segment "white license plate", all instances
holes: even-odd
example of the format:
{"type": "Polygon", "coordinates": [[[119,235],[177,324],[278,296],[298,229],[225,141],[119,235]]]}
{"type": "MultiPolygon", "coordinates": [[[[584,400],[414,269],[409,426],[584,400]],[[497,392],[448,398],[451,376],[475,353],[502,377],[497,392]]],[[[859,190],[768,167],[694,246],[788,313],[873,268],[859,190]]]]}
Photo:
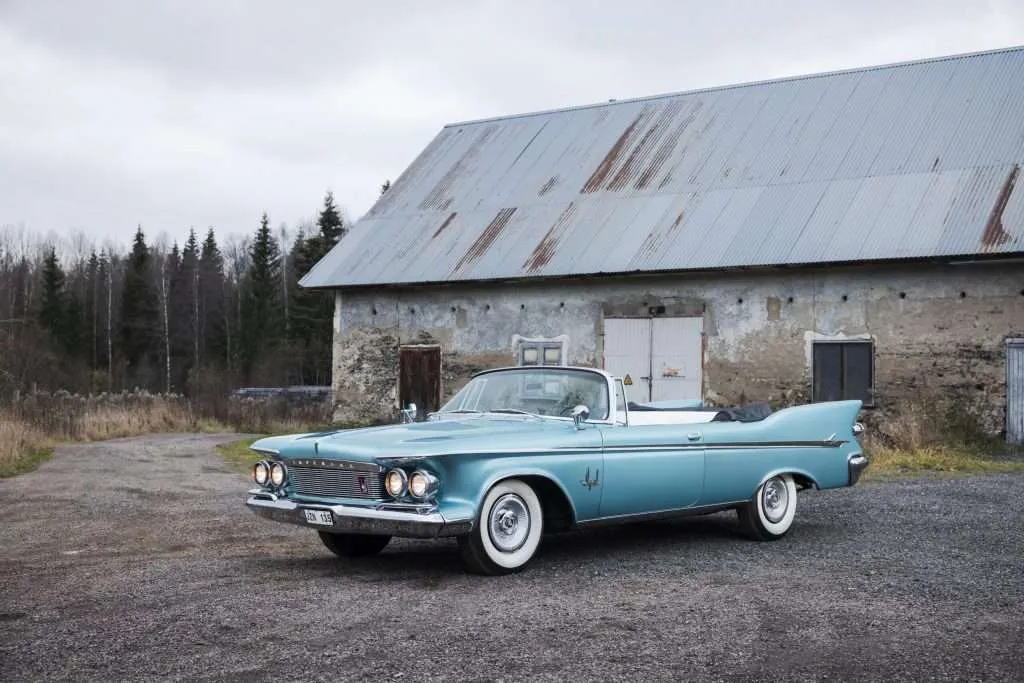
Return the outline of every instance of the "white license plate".
{"type": "Polygon", "coordinates": [[[304,512],[306,520],[309,524],[325,525],[332,526],[333,524],[332,512],[325,510],[319,510],[305,509],[304,512]]]}

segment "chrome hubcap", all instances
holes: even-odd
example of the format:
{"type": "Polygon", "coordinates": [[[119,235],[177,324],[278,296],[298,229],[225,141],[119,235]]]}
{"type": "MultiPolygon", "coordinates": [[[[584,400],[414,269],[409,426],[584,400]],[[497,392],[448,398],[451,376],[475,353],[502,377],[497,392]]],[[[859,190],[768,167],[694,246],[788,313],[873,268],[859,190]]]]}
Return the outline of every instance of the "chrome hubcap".
{"type": "Polygon", "coordinates": [[[762,510],[765,516],[770,522],[775,523],[779,522],[784,516],[788,508],[789,493],[784,481],[780,478],[776,477],[765,483],[762,496],[762,510]]]}
{"type": "Polygon", "coordinates": [[[514,494],[505,494],[496,501],[491,510],[489,518],[489,533],[491,541],[497,549],[503,552],[513,552],[519,549],[525,542],[530,530],[530,518],[526,504],[520,497],[514,494]]]}

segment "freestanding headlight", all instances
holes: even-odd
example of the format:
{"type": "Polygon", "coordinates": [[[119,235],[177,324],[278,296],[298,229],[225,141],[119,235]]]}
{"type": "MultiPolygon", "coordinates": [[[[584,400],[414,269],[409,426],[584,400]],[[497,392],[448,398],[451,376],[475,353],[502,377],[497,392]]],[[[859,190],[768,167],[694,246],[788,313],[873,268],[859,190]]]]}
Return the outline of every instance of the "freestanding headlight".
{"type": "Polygon", "coordinates": [[[389,495],[395,498],[398,498],[404,495],[407,489],[408,479],[406,472],[399,468],[395,468],[388,472],[385,479],[385,487],[389,495]]]}
{"type": "Polygon", "coordinates": [[[264,461],[259,461],[253,466],[252,473],[253,478],[256,484],[262,486],[266,485],[269,479],[269,469],[268,464],[264,461]]]}
{"type": "Polygon", "coordinates": [[[279,487],[284,484],[286,477],[286,470],[283,464],[275,461],[270,466],[270,480],[273,485],[279,487]]]}
{"type": "Polygon", "coordinates": [[[419,500],[426,500],[434,496],[438,489],[438,481],[436,477],[430,473],[423,470],[417,470],[409,477],[409,491],[412,496],[419,500]]]}

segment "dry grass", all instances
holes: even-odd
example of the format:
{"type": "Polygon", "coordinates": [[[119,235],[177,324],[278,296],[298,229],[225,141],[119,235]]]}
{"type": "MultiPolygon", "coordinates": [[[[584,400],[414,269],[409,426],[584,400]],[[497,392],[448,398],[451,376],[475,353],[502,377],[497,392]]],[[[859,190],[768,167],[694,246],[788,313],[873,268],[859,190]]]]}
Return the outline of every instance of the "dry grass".
{"type": "Polygon", "coordinates": [[[0,477],[14,476],[34,469],[47,459],[52,452],[52,442],[43,433],[7,412],[0,412],[0,477]]]}
{"type": "MultiPolygon", "coordinates": [[[[244,433],[273,434],[319,431],[329,422],[329,403],[323,402],[294,405],[279,400],[265,401],[241,400],[231,402],[227,426],[215,420],[198,416],[193,404],[185,396],[154,394],[142,391],[85,396],[61,392],[38,392],[21,396],[5,408],[0,407],[0,477],[11,476],[33,470],[48,457],[55,445],[66,442],[95,441],[153,433],[239,431],[244,433]]],[[[249,440],[230,460],[241,463],[247,458],[249,440]]]]}
{"type": "Polygon", "coordinates": [[[903,404],[886,413],[873,416],[862,442],[871,464],[865,475],[865,479],[933,472],[950,475],[1024,471],[1024,460],[1017,458],[999,458],[993,457],[1006,448],[1001,440],[981,433],[974,422],[954,405],[922,401],[903,404]]]}
{"type": "Polygon", "coordinates": [[[159,432],[204,431],[218,427],[207,420],[197,420],[188,401],[184,397],[173,395],[157,395],[144,392],[131,392],[85,396],[57,392],[53,393],[35,393],[25,396],[0,412],[0,476],[11,476],[33,470],[44,461],[55,445],[64,442],[101,440],[159,432]]]}
{"type": "Polygon", "coordinates": [[[196,428],[198,422],[189,402],[184,396],[152,394],[142,391],[84,396],[65,392],[46,393],[40,392],[26,395],[9,407],[8,411],[17,419],[56,441],[80,441],[101,440],[154,432],[190,431],[196,428]]]}
{"type": "Polygon", "coordinates": [[[232,397],[228,403],[227,422],[237,431],[245,433],[272,434],[282,434],[303,431],[319,431],[331,422],[332,407],[329,401],[292,402],[281,397],[256,399],[232,397]]]}
{"type": "Polygon", "coordinates": [[[909,475],[930,472],[946,474],[977,474],[1024,471],[1024,460],[994,459],[991,455],[970,450],[929,447],[912,450],[904,450],[881,447],[883,448],[866,449],[871,461],[871,465],[864,475],[866,479],[881,478],[893,475],[909,475]]]}

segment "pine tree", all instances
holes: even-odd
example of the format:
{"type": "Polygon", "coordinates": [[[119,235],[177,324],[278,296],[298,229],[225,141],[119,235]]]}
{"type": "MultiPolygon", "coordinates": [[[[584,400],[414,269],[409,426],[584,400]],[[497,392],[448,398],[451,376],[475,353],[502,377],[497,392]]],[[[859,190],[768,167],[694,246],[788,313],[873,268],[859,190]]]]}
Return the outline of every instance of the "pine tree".
{"type": "Polygon", "coordinates": [[[74,362],[87,357],[88,347],[85,340],[86,320],[87,322],[85,306],[80,296],[74,292],[69,292],[66,298],[60,340],[65,352],[74,362]]]}
{"type": "Polygon", "coordinates": [[[190,229],[189,236],[183,252],[179,276],[180,280],[180,301],[176,301],[175,309],[176,315],[189,322],[186,326],[182,324],[184,344],[183,354],[186,349],[189,362],[186,367],[198,368],[200,364],[199,319],[199,284],[200,280],[199,265],[200,254],[198,241],[194,229],[190,229]]]}
{"type": "Polygon", "coordinates": [[[125,267],[122,293],[120,338],[122,354],[129,370],[129,380],[147,386],[154,379],[146,373],[152,370],[157,354],[159,322],[159,306],[156,292],[152,286],[150,254],[140,225],[134,238],[132,250],[125,267]]]}
{"type": "MultiPolygon", "coordinates": [[[[301,361],[302,383],[326,384],[330,377],[332,339],[333,297],[327,292],[294,286],[291,310],[291,338],[301,349],[301,361]]],[[[292,256],[296,282],[332,250],[348,231],[335,205],[333,194],[328,192],[317,221],[317,232],[308,236],[300,233],[293,247],[292,256]]]]}
{"type": "Polygon", "coordinates": [[[321,243],[320,247],[325,254],[345,235],[347,229],[335,204],[333,192],[328,191],[324,200],[324,204],[317,221],[321,243]]]}
{"type": "Polygon", "coordinates": [[[230,329],[227,325],[229,314],[226,304],[224,268],[224,260],[217,243],[214,229],[210,227],[201,248],[199,260],[199,270],[198,335],[200,347],[199,354],[201,364],[213,360],[228,368],[233,351],[230,341],[230,329]]]}
{"type": "Polygon", "coordinates": [[[84,340],[82,332],[84,313],[82,302],[78,296],[68,290],[65,274],[60,264],[55,248],[51,246],[44,258],[42,269],[42,286],[40,307],[38,317],[40,327],[47,332],[66,357],[77,359],[84,357],[84,340]]]}
{"type": "Polygon", "coordinates": [[[48,332],[55,341],[59,342],[64,328],[65,304],[65,276],[54,247],[51,247],[44,258],[42,270],[42,285],[41,300],[38,317],[40,327],[48,332]]]}
{"type": "Polygon", "coordinates": [[[259,362],[267,359],[268,352],[280,338],[283,328],[283,319],[280,292],[280,250],[269,226],[269,217],[264,213],[249,252],[250,262],[244,285],[242,305],[242,327],[239,346],[243,372],[247,380],[251,380],[254,370],[259,362]]]}

